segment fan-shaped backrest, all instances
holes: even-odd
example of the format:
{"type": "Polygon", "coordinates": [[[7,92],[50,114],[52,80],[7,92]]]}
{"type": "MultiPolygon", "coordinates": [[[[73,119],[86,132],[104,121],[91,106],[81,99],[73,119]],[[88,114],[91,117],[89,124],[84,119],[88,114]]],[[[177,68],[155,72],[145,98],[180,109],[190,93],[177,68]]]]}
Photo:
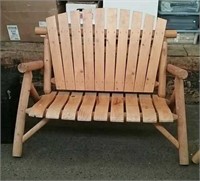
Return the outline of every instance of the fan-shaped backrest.
{"type": "Polygon", "coordinates": [[[59,14],[58,17],[52,16],[47,18],[47,27],[51,53],[54,73],[56,86],[57,89],[71,90],[110,91],[141,92],[153,92],[155,86],[156,78],[165,31],[166,24],[166,20],[159,18],[156,19],[154,16],[137,12],[130,13],[130,10],[102,9],[91,10],[84,10],[83,12],[75,11],[71,12],[70,17],[67,17],[67,13],[59,14]],[[155,30],[154,29],[154,23],[156,23],[155,30]],[[141,30],[141,25],[144,28],[141,30]]]}

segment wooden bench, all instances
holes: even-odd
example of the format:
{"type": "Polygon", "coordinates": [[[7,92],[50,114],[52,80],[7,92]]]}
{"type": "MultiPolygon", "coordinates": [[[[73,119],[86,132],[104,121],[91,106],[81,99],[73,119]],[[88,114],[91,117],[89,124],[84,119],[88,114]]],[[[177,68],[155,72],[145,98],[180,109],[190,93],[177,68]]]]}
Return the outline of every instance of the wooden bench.
{"type": "Polygon", "coordinates": [[[184,165],[188,165],[188,149],[183,80],[188,76],[187,71],[174,66],[167,64],[167,38],[176,36],[176,32],[172,31],[166,30],[166,20],[138,12],[131,13],[127,10],[107,9],[96,9],[94,13],[90,10],[84,10],[80,15],[79,11],[72,11],[69,18],[66,13],[60,14],[46,18],[47,28],[36,28],[36,33],[44,37],[44,61],[39,60],[32,62],[19,64],[18,70],[24,74],[17,116],[15,134],[13,148],[13,156],[18,157],[22,156],[22,145],[28,139],[51,119],[57,119],[79,121],[96,121],[119,122],[123,123],[130,122],[152,123],[179,151],[179,156],[180,164],[184,165]],[[32,71],[44,68],[44,95],[39,96],[32,82],[32,71]],[[170,99],[166,99],[166,73],[168,72],[173,75],[175,79],[174,91],[170,99]],[[26,133],[24,133],[25,121],[26,114],[32,117],[42,118],[42,120],[26,133]],[[173,136],[164,128],[163,123],[177,121],[177,139],[173,136]],[[34,97],[35,103],[32,107],[28,107],[29,96],[34,97]],[[52,84],[55,84],[55,90],[52,89],[52,84]],[[119,24],[116,23],[119,17],[119,24]],[[95,18],[95,24],[92,22],[95,18]]]}

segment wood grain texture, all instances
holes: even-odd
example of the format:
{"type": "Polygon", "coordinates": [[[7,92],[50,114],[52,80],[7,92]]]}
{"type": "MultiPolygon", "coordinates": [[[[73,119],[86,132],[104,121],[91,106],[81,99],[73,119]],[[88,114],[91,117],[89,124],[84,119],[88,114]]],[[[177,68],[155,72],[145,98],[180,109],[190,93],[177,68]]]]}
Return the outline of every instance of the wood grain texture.
{"type": "Polygon", "coordinates": [[[139,107],[137,94],[126,94],[125,97],[126,114],[126,121],[129,122],[140,122],[141,118],[140,117],[140,111],[139,107]]]}
{"type": "Polygon", "coordinates": [[[81,34],[80,23],[80,15],[79,11],[73,11],[69,14],[71,14],[71,24],[72,42],[72,48],[74,63],[74,68],[75,80],[76,90],[85,90],[84,74],[83,59],[83,50],[81,34]]]}
{"type": "Polygon", "coordinates": [[[158,95],[153,95],[153,102],[156,109],[156,111],[158,115],[159,122],[172,122],[174,121],[172,112],[170,110],[166,102],[166,99],[156,96],[158,95]]]}
{"type": "Polygon", "coordinates": [[[148,66],[148,62],[149,58],[151,41],[152,34],[154,22],[154,16],[146,14],[144,22],[143,32],[142,34],[142,38],[140,46],[139,58],[138,63],[137,69],[135,82],[134,89],[135,92],[142,92],[144,91],[144,87],[146,75],[147,70],[148,66]]]}
{"type": "Polygon", "coordinates": [[[72,92],[67,103],[64,108],[62,112],[61,119],[66,120],[75,120],[77,115],[77,111],[80,104],[82,100],[82,97],[83,93],[79,92],[72,92]]]}
{"type": "Polygon", "coordinates": [[[26,112],[25,112],[27,107],[28,107],[29,98],[30,94],[31,85],[32,81],[32,72],[26,72],[24,75],[22,83],[22,85],[19,100],[19,102],[17,112],[15,129],[13,145],[13,151],[12,155],[15,157],[21,157],[22,153],[22,141],[24,133],[25,124],[26,112]]]}
{"type": "Polygon", "coordinates": [[[127,43],[128,37],[128,32],[130,15],[130,11],[126,10],[120,10],[119,28],[118,39],[117,52],[116,65],[115,82],[115,90],[118,91],[124,91],[125,71],[126,65],[127,51],[128,41],[127,43]]]}
{"type": "Polygon", "coordinates": [[[93,37],[93,23],[92,25],[93,17],[92,11],[91,9],[89,10],[85,10],[81,13],[83,13],[83,32],[84,56],[84,61],[85,79],[85,90],[94,90],[94,62],[93,37]]]}
{"type": "Polygon", "coordinates": [[[105,71],[104,64],[105,66],[104,60],[105,56],[104,55],[105,37],[104,33],[105,19],[105,10],[101,8],[99,8],[95,10],[96,14],[95,15],[95,90],[98,90],[103,91],[104,89],[104,76],[105,78],[104,71],[105,71]]]}
{"type": "Polygon", "coordinates": [[[130,37],[129,47],[128,52],[127,65],[126,69],[125,86],[125,91],[132,92],[133,92],[134,85],[135,81],[136,71],[138,58],[139,50],[140,34],[141,30],[142,18],[142,13],[138,12],[134,12],[132,16],[132,21],[130,37]]]}
{"type": "Polygon", "coordinates": [[[62,56],[64,72],[66,85],[66,89],[71,90],[75,90],[75,89],[74,70],[72,56],[72,50],[70,36],[68,22],[68,18],[67,13],[63,13],[58,15],[59,30],[60,36],[61,46],[62,56]]]}
{"type": "Polygon", "coordinates": [[[99,93],[96,101],[96,104],[94,112],[94,121],[108,121],[108,114],[109,108],[110,98],[110,94],[108,93],[99,93]]]}
{"type": "Polygon", "coordinates": [[[159,65],[161,52],[163,43],[165,30],[167,21],[163,19],[159,18],[157,20],[156,27],[153,40],[153,44],[152,45],[150,58],[149,62],[148,69],[145,82],[144,91],[145,92],[152,92],[154,91],[154,87],[156,79],[156,76],[158,71],[158,67],[159,65]]]}
{"type": "Polygon", "coordinates": [[[63,69],[61,53],[59,41],[58,34],[57,25],[55,16],[51,16],[46,19],[47,25],[48,34],[50,47],[52,59],[54,75],[55,77],[56,87],[58,90],[67,88],[66,87],[65,84],[64,72],[63,69]]]}
{"type": "Polygon", "coordinates": [[[91,121],[92,119],[93,109],[95,104],[96,98],[96,93],[85,93],[83,100],[83,101],[78,112],[77,120],[80,121],[91,121]]]}
{"type": "Polygon", "coordinates": [[[112,122],[124,122],[124,101],[123,94],[121,94],[113,93],[112,96],[111,101],[111,105],[110,120],[112,122]]]}
{"type": "Polygon", "coordinates": [[[26,141],[38,131],[49,122],[49,119],[43,118],[45,119],[43,119],[39,122],[33,127],[23,135],[23,143],[26,141]]]}
{"type": "Polygon", "coordinates": [[[178,116],[177,124],[178,126],[178,139],[180,147],[179,148],[179,163],[182,165],[188,165],[189,163],[188,143],[187,132],[186,111],[185,108],[184,85],[184,84],[183,80],[176,77],[175,80],[175,98],[176,112],[178,116]]]}
{"type": "Polygon", "coordinates": [[[34,117],[43,118],[45,114],[45,112],[48,107],[53,101],[56,96],[57,92],[50,92],[52,93],[41,96],[41,99],[35,104],[33,106],[30,110],[29,112],[29,116],[34,117]]]}
{"type": "Polygon", "coordinates": [[[179,143],[176,138],[169,133],[163,126],[157,123],[154,124],[154,125],[158,131],[159,130],[173,145],[174,143],[174,145],[178,150],[179,148],[179,143]]]}
{"type": "Polygon", "coordinates": [[[117,9],[107,9],[106,15],[107,23],[106,21],[107,28],[106,45],[106,49],[105,74],[105,90],[108,91],[112,91],[114,90],[114,86],[115,66],[116,45],[116,37],[117,19],[117,9]]]}
{"type": "Polygon", "coordinates": [[[167,41],[165,41],[164,40],[161,54],[161,58],[159,67],[159,71],[158,75],[159,73],[158,77],[159,75],[158,82],[159,82],[158,93],[159,97],[163,97],[163,99],[166,95],[166,75],[167,59],[167,41]]]}
{"type": "Polygon", "coordinates": [[[44,117],[51,119],[59,119],[61,114],[62,109],[67,101],[69,96],[69,92],[59,92],[56,96],[55,100],[52,103],[49,107],[46,112],[46,116],[44,117]]]}
{"type": "Polygon", "coordinates": [[[142,113],[142,121],[145,123],[155,123],[157,122],[157,118],[155,110],[153,105],[151,96],[150,95],[140,94],[139,96],[139,100],[142,113]]]}
{"type": "Polygon", "coordinates": [[[47,94],[51,92],[51,86],[52,70],[52,62],[50,50],[49,40],[47,36],[47,34],[44,39],[44,86],[43,90],[44,88],[44,93],[47,94]]]}

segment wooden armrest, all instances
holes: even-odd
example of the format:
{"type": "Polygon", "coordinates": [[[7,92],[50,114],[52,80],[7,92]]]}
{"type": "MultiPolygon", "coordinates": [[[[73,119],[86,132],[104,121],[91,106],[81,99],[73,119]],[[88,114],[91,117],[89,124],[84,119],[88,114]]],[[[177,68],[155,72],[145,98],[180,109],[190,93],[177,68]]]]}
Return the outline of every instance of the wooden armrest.
{"type": "Polygon", "coordinates": [[[35,61],[24,63],[19,64],[18,67],[19,72],[24,73],[30,71],[37,70],[43,68],[44,64],[45,63],[41,60],[37,61],[35,61]]]}
{"type": "Polygon", "coordinates": [[[171,64],[168,64],[167,67],[167,71],[173,75],[181,79],[186,79],[188,76],[188,72],[187,71],[183,69],[178,67],[171,64]]]}

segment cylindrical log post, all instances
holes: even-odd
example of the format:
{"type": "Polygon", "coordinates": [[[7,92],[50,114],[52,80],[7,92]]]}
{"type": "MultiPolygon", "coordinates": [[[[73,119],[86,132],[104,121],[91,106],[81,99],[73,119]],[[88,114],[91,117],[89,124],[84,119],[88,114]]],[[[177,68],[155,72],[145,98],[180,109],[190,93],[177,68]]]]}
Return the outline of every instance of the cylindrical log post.
{"type": "Polygon", "coordinates": [[[19,72],[24,73],[30,71],[41,69],[44,65],[43,61],[39,60],[37,61],[35,61],[24,63],[19,64],[18,67],[19,72]]]}
{"type": "Polygon", "coordinates": [[[192,162],[196,164],[199,164],[200,160],[200,150],[198,150],[194,155],[192,158],[192,162]]]}
{"type": "Polygon", "coordinates": [[[19,102],[17,114],[15,130],[13,146],[13,156],[16,157],[21,157],[22,153],[22,140],[24,132],[25,123],[26,107],[27,109],[29,99],[31,86],[32,78],[32,72],[26,72],[24,75],[22,83],[22,85],[19,102]]]}
{"type": "Polygon", "coordinates": [[[43,118],[45,119],[43,119],[32,128],[25,134],[24,134],[23,138],[23,142],[24,142],[29,139],[32,135],[42,128],[42,127],[48,123],[49,119],[43,118]]]}
{"type": "Polygon", "coordinates": [[[175,98],[176,108],[176,112],[178,116],[177,124],[178,128],[177,129],[178,133],[179,149],[179,156],[180,164],[183,165],[188,165],[189,163],[188,147],[187,132],[186,118],[185,105],[184,89],[183,80],[176,77],[175,80],[175,98]]]}

